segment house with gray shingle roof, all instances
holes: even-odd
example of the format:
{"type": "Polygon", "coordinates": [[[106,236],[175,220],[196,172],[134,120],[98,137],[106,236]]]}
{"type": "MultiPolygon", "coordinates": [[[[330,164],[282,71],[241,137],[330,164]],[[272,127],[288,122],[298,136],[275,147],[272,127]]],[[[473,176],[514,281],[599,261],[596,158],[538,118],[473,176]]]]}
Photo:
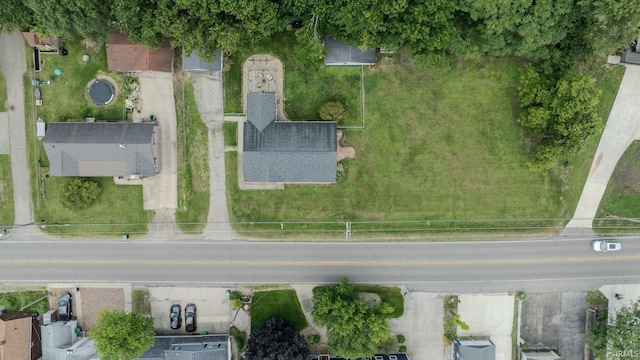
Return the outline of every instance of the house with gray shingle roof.
{"type": "Polygon", "coordinates": [[[215,58],[212,62],[208,62],[203,60],[198,56],[197,51],[193,50],[190,54],[183,54],[182,59],[182,63],[183,71],[212,71],[221,72],[223,69],[223,57],[220,51],[215,51],[215,58]]]}
{"type": "Polygon", "coordinates": [[[68,122],[66,123],[53,123],[49,124],[44,142],[45,150],[49,160],[51,176],[110,177],[149,177],[156,175],[156,126],[151,123],[130,123],[122,122],[112,123],[104,122],[88,123],[68,122]]]}
{"type": "Polygon", "coordinates": [[[473,339],[469,340],[459,340],[461,339],[453,341],[454,349],[454,360],[495,360],[496,356],[496,351],[495,344],[490,339],[482,340],[473,339]]]}
{"type": "Polygon", "coordinates": [[[336,122],[322,121],[276,121],[276,93],[248,93],[247,98],[247,120],[244,124],[243,147],[243,166],[245,182],[307,183],[335,183],[337,166],[337,140],[336,136],[337,126],[336,122]]]}
{"type": "Polygon", "coordinates": [[[375,65],[376,61],[376,49],[368,48],[363,51],[356,46],[348,45],[342,41],[331,37],[324,37],[324,46],[327,51],[324,60],[325,65],[350,65],[354,66],[361,65],[375,65]]]}
{"type": "Polygon", "coordinates": [[[181,336],[156,336],[154,346],[143,354],[140,358],[142,360],[219,360],[231,360],[230,343],[230,337],[227,335],[183,335],[181,336]]]}

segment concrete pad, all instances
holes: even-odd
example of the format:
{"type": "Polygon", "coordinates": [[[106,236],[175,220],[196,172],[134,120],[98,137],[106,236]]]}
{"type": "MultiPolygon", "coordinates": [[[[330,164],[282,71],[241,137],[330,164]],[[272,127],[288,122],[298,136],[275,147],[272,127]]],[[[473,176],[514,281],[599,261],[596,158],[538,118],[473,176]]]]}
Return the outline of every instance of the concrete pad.
{"type": "Polygon", "coordinates": [[[586,357],[584,349],[585,345],[586,306],[586,293],[578,292],[566,292],[562,294],[561,311],[562,311],[561,318],[562,323],[561,332],[560,352],[564,360],[582,360],[586,357]]]}
{"type": "Polygon", "coordinates": [[[458,337],[484,336],[489,337],[496,347],[496,360],[512,360],[512,335],[515,305],[515,300],[512,295],[504,294],[491,294],[489,295],[459,295],[458,314],[460,314],[460,319],[469,325],[469,330],[466,331],[458,328],[458,337]]]}
{"type": "Polygon", "coordinates": [[[527,294],[526,300],[522,302],[521,321],[521,337],[526,343],[527,348],[536,348],[559,349],[560,345],[561,313],[561,293],[541,293],[539,294],[527,294]]]}
{"type": "Polygon", "coordinates": [[[402,334],[406,339],[407,352],[410,358],[415,359],[440,359],[444,357],[445,350],[443,324],[444,307],[443,302],[444,295],[433,293],[410,292],[409,298],[405,298],[403,316],[397,319],[388,320],[392,330],[395,335],[402,334]]]}
{"type": "Polygon", "coordinates": [[[600,290],[609,300],[609,305],[608,309],[609,315],[615,318],[615,315],[620,308],[625,307],[631,307],[632,303],[640,299],[640,284],[622,284],[618,285],[607,285],[600,288],[600,290]],[[621,299],[616,299],[615,294],[623,295],[621,299]]]}
{"type": "Polygon", "coordinates": [[[189,303],[195,304],[197,309],[197,334],[205,331],[212,333],[229,333],[230,313],[231,306],[226,293],[227,288],[204,288],[182,287],[149,287],[150,294],[151,312],[155,322],[156,331],[165,334],[178,334],[185,333],[184,322],[184,308],[189,303]],[[182,310],[183,326],[178,330],[174,330],[170,329],[169,315],[170,307],[174,303],[181,304],[182,310]]]}
{"type": "Polygon", "coordinates": [[[9,120],[8,113],[4,112],[0,112],[0,154],[10,154],[10,147],[9,120]]]}

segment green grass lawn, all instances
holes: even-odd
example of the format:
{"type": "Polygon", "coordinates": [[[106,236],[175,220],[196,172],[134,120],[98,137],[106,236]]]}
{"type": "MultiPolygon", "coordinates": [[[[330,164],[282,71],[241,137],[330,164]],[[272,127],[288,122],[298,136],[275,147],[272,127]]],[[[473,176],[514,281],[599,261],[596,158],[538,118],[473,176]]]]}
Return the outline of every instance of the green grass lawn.
{"type": "Polygon", "coordinates": [[[24,291],[0,293],[0,305],[4,306],[8,312],[19,311],[23,306],[28,305],[23,311],[30,313],[44,314],[49,310],[49,306],[47,298],[47,292],[44,290],[35,290],[33,291],[24,291]]]}
{"type": "Polygon", "coordinates": [[[238,124],[235,122],[226,122],[224,123],[223,124],[223,135],[224,139],[225,147],[236,147],[238,144],[237,138],[237,134],[238,124]]]}
{"type": "Polygon", "coordinates": [[[204,229],[208,215],[210,198],[209,185],[210,176],[208,162],[208,130],[202,121],[196,105],[192,84],[186,83],[183,88],[177,86],[175,95],[176,99],[178,138],[178,191],[179,207],[175,215],[180,229],[185,232],[200,233],[204,229]],[[184,104],[182,95],[184,90],[184,104]]]}
{"type": "Polygon", "coordinates": [[[251,54],[266,53],[274,55],[283,61],[285,70],[284,79],[285,112],[290,120],[315,120],[319,119],[318,109],[327,101],[338,101],[343,103],[349,115],[339,124],[352,126],[361,124],[361,74],[360,67],[342,67],[338,66],[330,67],[324,66],[323,60],[310,61],[296,55],[296,40],[293,32],[287,32],[274,35],[266,44],[244,50],[230,57],[231,66],[224,75],[225,113],[242,113],[241,98],[242,64],[251,54]]]}
{"type": "Polygon", "coordinates": [[[7,92],[6,79],[4,75],[0,71],[0,112],[6,112],[7,110],[7,106],[6,108],[7,102],[7,92]]]}
{"type": "Polygon", "coordinates": [[[36,219],[46,219],[45,231],[56,234],[77,235],[101,235],[118,237],[124,234],[133,235],[147,233],[147,224],[153,217],[154,211],[143,211],[142,185],[115,185],[112,178],[94,178],[102,190],[95,202],[87,208],[79,211],[70,210],[61,205],[60,196],[66,177],[49,177],[42,182],[44,189],[44,209],[36,212],[36,219]]]}
{"type": "Polygon", "coordinates": [[[272,317],[278,317],[294,325],[297,330],[301,331],[306,328],[308,324],[300,306],[295,290],[276,290],[272,291],[254,292],[251,305],[251,327],[252,331],[261,328],[266,321],[272,317]]]}
{"type": "Polygon", "coordinates": [[[9,155],[0,155],[0,229],[4,225],[12,225],[14,222],[14,210],[13,193],[12,182],[11,163],[9,155]]]}
{"type": "Polygon", "coordinates": [[[606,234],[614,234],[620,232],[637,232],[640,228],[640,222],[615,219],[615,217],[637,219],[640,212],[640,161],[637,159],[640,154],[640,141],[635,141],[628,148],[619,161],[610,179],[606,190],[596,215],[598,219],[594,221],[594,226],[602,232],[606,234]],[[607,219],[607,215],[612,216],[607,219]]]}

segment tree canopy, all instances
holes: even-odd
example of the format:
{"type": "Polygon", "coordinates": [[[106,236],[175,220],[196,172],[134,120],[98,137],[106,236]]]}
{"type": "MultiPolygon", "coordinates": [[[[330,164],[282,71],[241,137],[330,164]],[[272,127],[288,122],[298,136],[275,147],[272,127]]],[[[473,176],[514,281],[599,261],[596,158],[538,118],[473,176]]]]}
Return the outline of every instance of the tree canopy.
{"type": "Polygon", "coordinates": [[[280,359],[295,360],[307,360],[309,356],[309,349],[307,341],[301,334],[297,332],[294,326],[279,318],[273,317],[266,321],[262,328],[253,331],[248,340],[244,356],[246,360],[276,360],[280,359]]]}
{"type": "Polygon", "coordinates": [[[314,289],[314,307],[312,311],[314,322],[320,326],[327,326],[328,344],[331,348],[332,352],[346,359],[371,358],[375,353],[377,345],[387,341],[390,335],[390,328],[386,320],[394,310],[390,304],[382,302],[374,306],[369,306],[358,298],[358,294],[346,278],[342,278],[339,285],[318,287],[314,289]]]}
{"type": "Polygon", "coordinates": [[[602,326],[596,326],[589,335],[589,339],[591,346],[595,351],[597,358],[621,358],[636,359],[640,358],[640,300],[636,300],[629,307],[625,306],[621,307],[614,316],[610,316],[608,322],[602,326]]]}
{"type": "Polygon", "coordinates": [[[95,341],[97,352],[102,355],[102,359],[109,360],[131,360],[140,357],[143,353],[154,345],[155,340],[154,323],[153,318],[147,317],[145,314],[137,312],[127,313],[120,310],[109,311],[105,310],[100,312],[96,325],[90,330],[90,337],[95,341]]]}
{"type": "Polygon", "coordinates": [[[520,118],[520,123],[531,130],[531,139],[534,148],[535,158],[527,164],[534,170],[545,171],[555,166],[566,162],[583,151],[587,137],[603,130],[603,122],[597,114],[597,108],[601,91],[595,87],[595,79],[575,72],[568,72],[555,83],[548,81],[532,67],[526,67],[520,76],[519,96],[522,112],[520,118]]]}

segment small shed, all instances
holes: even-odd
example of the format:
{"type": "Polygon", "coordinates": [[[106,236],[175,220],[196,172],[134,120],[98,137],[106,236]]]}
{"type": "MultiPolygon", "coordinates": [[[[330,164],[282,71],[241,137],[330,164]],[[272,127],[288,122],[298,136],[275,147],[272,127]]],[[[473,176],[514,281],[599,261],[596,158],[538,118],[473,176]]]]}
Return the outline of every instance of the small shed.
{"type": "Polygon", "coordinates": [[[183,71],[209,71],[222,72],[223,68],[223,54],[219,51],[215,51],[215,58],[213,61],[209,62],[203,60],[198,56],[197,51],[193,50],[188,56],[183,53],[182,63],[183,71]]]}
{"type": "Polygon", "coordinates": [[[376,61],[376,50],[372,48],[367,48],[363,50],[360,49],[356,46],[348,45],[343,41],[330,37],[324,37],[324,46],[327,50],[327,54],[324,59],[325,65],[332,66],[348,66],[371,65],[375,65],[376,61]]]}
{"type": "Polygon", "coordinates": [[[40,118],[38,118],[37,123],[37,134],[38,140],[42,140],[45,136],[46,130],[46,125],[44,121],[40,118]]]}

